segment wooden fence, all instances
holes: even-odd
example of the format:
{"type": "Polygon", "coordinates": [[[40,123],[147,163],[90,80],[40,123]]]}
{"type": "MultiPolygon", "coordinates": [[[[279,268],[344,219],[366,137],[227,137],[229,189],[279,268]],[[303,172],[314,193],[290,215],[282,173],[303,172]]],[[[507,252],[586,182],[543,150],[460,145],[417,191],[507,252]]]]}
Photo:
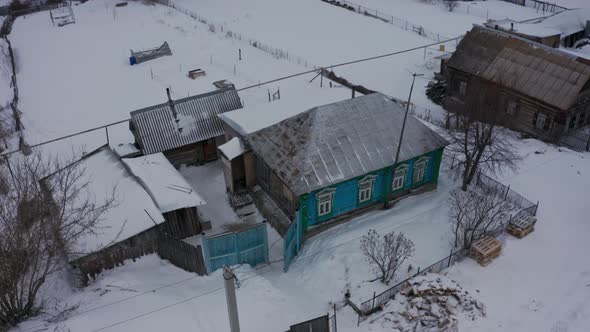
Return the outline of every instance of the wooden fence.
{"type": "Polygon", "coordinates": [[[203,259],[202,249],[200,245],[193,246],[182,241],[174,238],[164,233],[163,232],[160,236],[157,247],[157,252],[160,257],[169,261],[174,265],[187,271],[196,273],[200,275],[206,275],[207,273],[205,263],[203,259]]]}

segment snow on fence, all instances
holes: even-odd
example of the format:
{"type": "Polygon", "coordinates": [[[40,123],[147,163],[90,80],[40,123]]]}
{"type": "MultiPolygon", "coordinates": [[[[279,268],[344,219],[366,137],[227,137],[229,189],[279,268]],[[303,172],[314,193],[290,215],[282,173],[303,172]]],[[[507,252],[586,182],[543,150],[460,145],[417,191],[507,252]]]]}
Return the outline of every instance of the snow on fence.
{"type": "Polygon", "coordinates": [[[503,1],[517,4],[523,6],[537,9],[537,12],[542,11],[544,14],[545,12],[558,13],[563,11],[570,10],[568,8],[560,6],[556,4],[537,0],[503,0],[503,1]]]}
{"type": "MultiPolygon", "coordinates": [[[[386,13],[344,0],[321,0],[323,1],[364,15],[378,19],[404,30],[414,32],[424,37],[432,40],[438,42],[454,38],[452,37],[447,37],[434,32],[429,31],[425,29],[420,25],[412,23],[406,19],[402,19],[386,13]]],[[[456,40],[457,45],[460,40],[456,40]]]]}
{"type": "Polygon", "coordinates": [[[460,261],[468,255],[468,250],[462,249],[456,252],[451,251],[450,255],[434,263],[422,270],[419,267],[417,273],[402,281],[379,294],[373,293],[373,297],[364,302],[362,302],[357,312],[358,315],[357,326],[368,318],[371,313],[375,312],[376,309],[385,304],[397,294],[400,290],[406,286],[409,280],[419,275],[424,275],[428,273],[438,273],[447,268],[456,262],[460,261]]]}
{"type": "MultiPolygon", "coordinates": [[[[525,197],[511,189],[509,185],[507,186],[494,179],[487,175],[486,175],[479,171],[475,179],[476,185],[489,187],[490,188],[492,187],[501,195],[521,210],[517,213],[526,213],[535,216],[537,211],[539,202],[535,203],[525,198],[525,197]]],[[[462,167],[462,162],[453,155],[445,153],[443,158],[442,163],[447,165],[451,170],[458,167],[462,167]]]]}
{"type": "Polygon", "coordinates": [[[210,237],[205,237],[203,244],[205,263],[207,267],[207,271],[210,273],[224,266],[231,265],[241,264],[245,263],[254,266],[263,263],[269,263],[268,243],[266,223],[262,223],[238,232],[226,233],[210,237]]]}
{"type": "Polygon", "coordinates": [[[177,5],[169,0],[152,0],[155,2],[174,9],[194,19],[203,24],[207,25],[210,32],[224,35],[227,38],[239,41],[248,41],[249,45],[273,56],[278,59],[284,59],[290,62],[305,66],[307,68],[320,68],[307,60],[286,50],[274,47],[270,45],[231,30],[224,24],[218,23],[213,21],[209,18],[205,17],[187,9],[177,5]]]}

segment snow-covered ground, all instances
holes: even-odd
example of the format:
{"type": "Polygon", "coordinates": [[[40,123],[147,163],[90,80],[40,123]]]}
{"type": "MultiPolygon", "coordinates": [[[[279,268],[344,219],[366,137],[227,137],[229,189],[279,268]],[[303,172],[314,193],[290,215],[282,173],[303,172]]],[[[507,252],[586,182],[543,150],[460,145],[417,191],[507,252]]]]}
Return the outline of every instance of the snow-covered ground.
{"type": "Polygon", "coordinates": [[[589,221],[590,209],[587,203],[588,188],[590,188],[590,155],[557,149],[534,140],[527,140],[517,144],[520,151],[527,155],[517,173],[504,175],[503,181],[527,198],[539,200],[538,221],[534,232],[521,240],[506,236],[502,255],[484,269],[469,259],[449,270],[449,276],[463,285],[480,291],[480,299],[487,304],[488,318],[472,322],[462,322],[462,328],[467,331],[556,331],[580,332],[587,331],[590,324],[590,266],[587,254],[590,250],[590,225],[589,221]],[[535,150],[543,153],[535,154],[535,150]]]}
{"type": "Polygon", "coordinates": [[[541,16],[535,9],[527,7],[518,6],[499,0],[459,2],[458,6],[450,13],[443,2],[433,1],[432,2],[420,0],[353,0],[351,2],[392,15],[400,19],[406,20],[414,24],[422,26],[426,29],[432,31],[448,36],[457,36],[463,34],[471,28],[472,24],[482,24],[488,19],[492,19],[496,20],[509,18],[515,20],[523,20],[535,18],[541,16]]]}
{"type": "MultiPolygon", "coordinates": [[[[10,37],[17,56],[20,100],[19,107],[22,111],[27,142],[32,144],[127,118],[133,110],[166,101],[165,87],[171,87],[173,99],[214,90],[212,82],[226,78],[240,88],[304,70],[301,66],[276,59],[271,55],[251,47],[246,43],[226,38],[223,32],[210,33],[208,26],[174,10],[160,5],[149,5],[142,2],[129,2],[129,6],[117,8],[114,0],[96,0],[75,6],[76,23],[61,27],[53,27],[46,11],[17,18],[10,37]],[[132,66],[129,63],[129,49],[138,50],[161,45],[165,41],[169,42],[173,55],[132,66]],[[203,68],[208,74],[193,81],[187,77],[187,70],[203,68]],[[242,60],[237,59],[241,48],[242,60]]],[[[268,102],[268,91],[281,90],[281,96],[295,100],[304,95],[339,96],[343,99],[350,95],[340,89],[318,89],[319,82],[307,83],[315,75],[311,74],[290,80],[240,92],[244,105],[268,102]]],[[[50,152],[70,151],[72,145],[86,145],[86,151],[106,142],[103,130],[51,145],[50,152]]],[[[109,135],[112,143],[132,141],[127,123],[110,128],[109,135]]]]}
{"type": "Polygon", "coordinates": [[[586,0],[551,0],[550,3],[554,3],[561,6],[572,9],[575,8],[590,8],[590,2],[586,0]]]}

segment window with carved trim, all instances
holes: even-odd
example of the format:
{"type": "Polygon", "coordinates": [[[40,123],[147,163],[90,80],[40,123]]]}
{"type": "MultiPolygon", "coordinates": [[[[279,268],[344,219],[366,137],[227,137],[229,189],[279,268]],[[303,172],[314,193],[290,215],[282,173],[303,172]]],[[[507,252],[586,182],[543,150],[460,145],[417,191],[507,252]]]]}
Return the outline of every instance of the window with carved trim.
{"type": "Polygon", "coordinates": [[[329,215],[332,211],[333,199],[335,190],[333,189],[326,189],[324,190],[323,190],[317,194],[317,206],[318,216],[322,216],[329,215]]]}
{"type": "Polygon", "coordinates": [[[413,183],[419,183],[423,181],[425,177],[426,170],[428,163],[429,158],[425,157],[418,159],[414,165],[413,179],[413,183]]]}
{"type": "Polygon", "coordinates": [[[407,165],[403,165],[397,167],[394,172],[392,185],[392,189],[393,191],[401,189],[405,186],[407,170],[407,165]]]}
{"type": "Polygon", "coordinates": [[[376,176],[370,175],[358,181],[360,182],[358,183],[359,187],[359,195],[358,197],[359,203],[370,201],[372,197],[373,189],[376,176]]]}

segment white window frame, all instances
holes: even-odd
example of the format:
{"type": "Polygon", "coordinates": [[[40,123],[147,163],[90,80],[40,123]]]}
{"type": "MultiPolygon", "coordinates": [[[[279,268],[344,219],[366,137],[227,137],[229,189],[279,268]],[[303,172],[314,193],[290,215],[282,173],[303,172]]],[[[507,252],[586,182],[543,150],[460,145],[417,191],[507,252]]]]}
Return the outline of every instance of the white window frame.
{"type": "Polygon", "coordinates": [[[419,159],[414,163],[413,178],[413,183],[418,183],[424,181],[426,171],[428,163],[430,159],[429,157],[423,157],[419,159]],[[419,177],[417,176],[420,175],[419,177]]]}
{"type": "Polygon", "coordinates": [[[545,122],[547,121],[547,117],[545,113],[539,112],[536,120],[535,127],[538,129],[543,130],[545,126],[545,122]]]}
{"type": "Polygon", "coordinates": [[[399,166],[395,168],[393,174],[392,187],[392,191],[398,190],[403,188],[405,185],[408,167],[408,166],[409,165],[405,164],[399,166]],[[396,185],[396,181],[401,179],[401,182],[399,182],[399,185],[396,185]]]}
{"type": "Polygon", "coordinates": [[[509,101],[508,102],[506,112],[509,115],[514,115],[516,112],[518,105],[517,101],[511,100],[509,101]]]}
{"type": "Polygon", "coordinates": [[[328,188],[319,192],[316,197],[317,199],[317,214],[320,218],[322,216],[329,215],[332,211],[333,199],[335,191],[335,188],[328,188]]]}
{"type": "Polygon", "coordinates": [[[365,177],[358,181],[358,188],[359,186],[358,195],[358,199],[359,203],[363,203],[371,200],[372,198],[373,189],[375,180],[376,180],[377,176],[373,175],[369,175],[365,177]]]}

